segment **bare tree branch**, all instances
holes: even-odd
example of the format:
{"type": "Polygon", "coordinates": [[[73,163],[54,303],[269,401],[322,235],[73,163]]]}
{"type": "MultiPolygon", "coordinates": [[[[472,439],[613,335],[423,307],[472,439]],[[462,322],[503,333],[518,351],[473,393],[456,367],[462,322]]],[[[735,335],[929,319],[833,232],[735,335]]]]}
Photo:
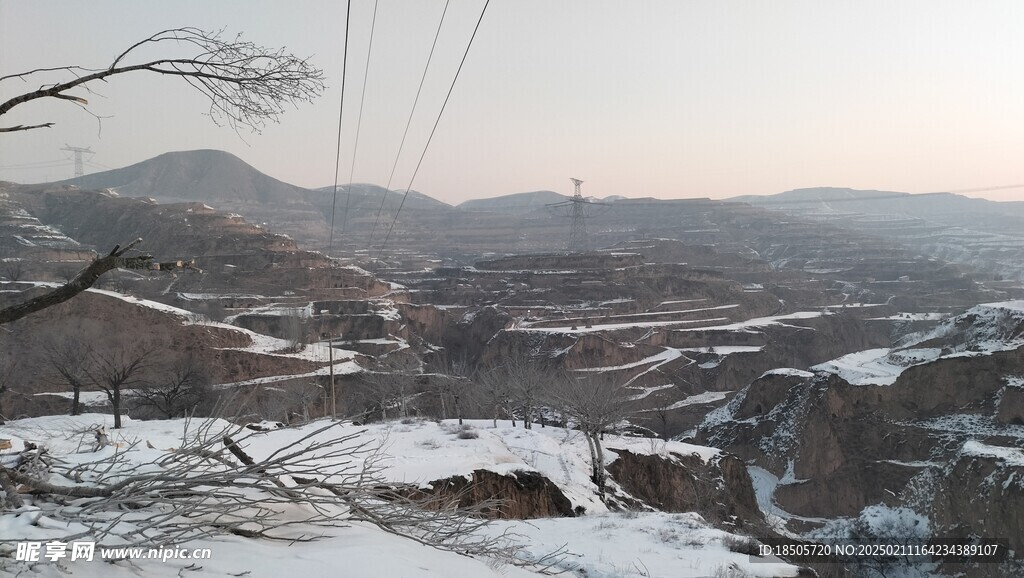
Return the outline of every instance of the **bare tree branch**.
{"type": "Polygon", "coordinates": [[[32,125],[17,125],[9,127],[0,127],[0,132],[13,132],[30,130],[40,128],[49,128],[53,126],[54,122],[48,122],[40,124],[32,125]]]}
{"type": "MultiPolygon", "coordinates": [[[[506,563],[533,564],[515,557],[519,548],[506,535],[490,536],[477,531],[490,522],[482,513],[498,504],[491,502],[461,508],[462,495],[436,496],[394,487],[381,476],[381,445],[362,439],[362,431],[339,431],[338,421],[310,430],[258,460],[244,450],[244,445],[255,436],[263,436],[236,426],[218,430],[213,419],[196,426],[187,426],[181,447],[143,463],[130,460],[134,447],[101,455],[94,461],[67,463],[54,459],[44,469],[0,466],[0,475],[9,479],[5,486],[22,485],[34,495],[32,506],[44,516],[70,528],[65,542],[88,536],[100,544],[143,545],[151,547],[229,533],[252,538],[304,541],[319,538],[319,533],[295,535],[287,530],[340,525],[342,521],[366,521],[388,532],[440,549],[461,554],[494,558],[506,563]],[[66,483],[49,481],[64,478],[66,483]]],[[[46,450],[22,453],[22,463],[32,460],[46,450]]],[[[0,543],[26,539],[12,534],[0,537],[0,543]]]]}
{"type": "MultiPolygon", "coordinates": [[[[45,86],[0,103],[0,117],[21,104],[42,98],[55,98],[87,104],[87,100],[66,92],[79,87],[88,90],[87,84],[121,74],[141,71],[182,78],[210,100],[209,114],[216,124],[224,123],[234,129],[245,127],[257,133],[268,120],[275,121],[286,105],[312,101],[324,91],[323,72],[302,59],[279,49],[269,49],[241,39],[241,35],[228,39],[222,39],[222,31],[211,32],[189,27],[161,31],[132,45],[122,53],[106,69],[87,69],[76,66],[46,68],[0,77],[0,81],[12,78],[23,79],[37,73],[67,72],[74,75],[73,79],[45,86]],[[183,58],[166,58],[131,64],[127,63],[144,48],[163,43],[172,43],[195,51],[194,56],[183,58]]],[[[6,132],[47,127],[54,123],[45,123],[34,125],[20,125],[0,130],[6,132]]]]}
{"type": "Polygon", "coordinates": [[[27,315],[58,304],[68,300],[89,288],[105,273],[117,268],[140,269],[149,267],[153,256],[145,255],[126,257],[125,253],[140,243],[142,239],[138,239],[122,249],[119,245],[114,248],[109,255],[96,259],[80,272],[69,282],[45,294],[16,305],[0,310],[0,325],[17,320],[27,315]]]}

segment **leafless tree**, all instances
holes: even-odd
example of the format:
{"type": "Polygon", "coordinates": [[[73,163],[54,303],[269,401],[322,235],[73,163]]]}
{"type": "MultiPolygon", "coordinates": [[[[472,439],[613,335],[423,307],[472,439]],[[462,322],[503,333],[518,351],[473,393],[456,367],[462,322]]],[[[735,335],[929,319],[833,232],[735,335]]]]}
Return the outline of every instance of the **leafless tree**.
{"type": "Polygon", "coordinates": [[[75,277],[77,270],[72,266],[68,264],[64,264],[59,267],[57,271],[58,278],[66,283],[71,281],[75,277]]]}
{"type": "Polygon", "coordinates": [[[140,377],[153,350],[140,346],[113,347],[109,352],[94,352],[90,362],[86,366],[86,371],[90,384],[95,386],[105,393],[112,407],[114,418],[114,429],[122,428],[121,419],[123,404],[123,394],[126,389],[141,383],[140,377]]]}
{"type": "Polygon", "coordinates": [[[497,405],[504,404],[506,412],[513,421],[513,428],[517,411],[521,414],[525,429],[531,429],[536,417],[540,417],[543,426],[541,406],[556,370],[534,357],[523,351],[518,351],[502,358],[500,363],[481,372],[482,388],[487,392],[491,403],[497,405]]]}
{"type": "Polygon", "coordinates": [[[290,313],[280,317],[281,329],[281,335],[288,343],[287,352],[292,353],[300,352],[305,349],[308,341],[305,320],[299,313],[290,313]]]}
{"type": "Polygon", "coordinates": [[[59,381],[72,388],[72,397],[70,415],[77,415],[81,412],[80,397],[82,387],[89,384],[89,376],[87,370],[87,365],[93,357],[92,347],[83,340],[65,337],[58,340],[50,341],[44,345],[44,353],[59,381]]]}
{"type": "MultiPolygon", "coordinates": [[[[211,32],[189,27],[161,31],[132,45],[104,68],[88,68],[77,66],[42,68],[0,77],[0,82],[18,79],[27,82],[33,78],[59,74],[64,78],[60,82],[40,85],[38,89],[14,97],[0,104],[0,117],[16,106],[39,99],[60,99],[85,107],[89,102],[80,94],[69,94],[77,88],[90,93],[92,87],[115,76],[127,73],[144,72],[182,79],[210,101],[209,114],[215,123],[228,125],[236,130],[243,127],[258,133],[268,120],[276,121],[286,105],[312,101],[324,91],[323,72],[310,64],[307,59],[299,58],[280,49],[269,49],[242,39],[241,35],[224,39],[222,30],[211,32]],[[143,58],[154,48],[167,51],[168,57],[152,60],[143,58]]],[[[0,133],[51,127],[52,121],[38,124],[0,127],[0,133]]]]}
{"type": "Polygon", "coordinates": [[[132,391],[130,402],[134,407],[154,413],[162,418],[169,419],[187,415],[209,396],[211,379],[199,361],[193,358],[189,358],[182,362],[161,372],[162,378],[142,384],[132,391]]]}
{"type": "Polygon", "coordinates": [[[494,427],[497,427],[497,421],[501,415],[510,420],[513,428],[516,424],[516,415],[514,409],[514,394],[512,384],[500,366],[489,366],[481,369],[474,377],[474,381],[478,386],[482,404],[491,414],[494,427]]]}
{"type": "Polygon", "coordinates": [[[382,420],[388,420],[388,410],[393,409],[398,417],[407,417],[410,412],[410,403],[416,394],[416,375],[420,370],[403,356],[389,356],[379,359],[375,370],[365,370],[359,374],[359,380],[356,394],[364,400],[364,404],[380,410],[382,420]]]}
{"type": "Polygon", "coordinates": [[[614,425],[628,418],[632,413],[629,391],[613,376],[605,373],[593,372],[583,376],[562,374],[548,394],[549,401],[569,419],[571,425],[583,433],[587,440],[591,456],[592,480],[603,495],[605,486],[606,476],[601,438],[604,432],[614,425]]]}
{"type": "Polygon", "coordinates": [[[326,408],[324,401],[325,391],[323,387],[315,382],[304,382],[297,385],[286,386],[283,392],[283,402],[288,406],[284,416],[287,423],[305,423],[310,421],[313,416],[312,409],[319,405],[326,408]]]}
{"type": "Polygon", "coordinates": [[[10,387],[10,382],[16,366],[16,362],[6,359],[2,362],[0,362],[0,425],[4,425],[5,419],[3,408],[3,398],[9,389],[10,387]]]}
{"type": "Polygon", "coordinates": [[[12,258],[3,262],[3,275],[8,281],[17,282],[23,278],[25,271],[24,261],[22,259],[12,258]]]}
{"type": "Polygon", "coordinates": [[[470,365],[465,355],[453,355],[446,349],[435,354],[430,365],[431,378],[436,383],[442,409],[442,418],[447,419],[447,406],[450,401],[454,415],[462,426],[467,400],[474,385],[471,378],[472,372],[470,365]]]}

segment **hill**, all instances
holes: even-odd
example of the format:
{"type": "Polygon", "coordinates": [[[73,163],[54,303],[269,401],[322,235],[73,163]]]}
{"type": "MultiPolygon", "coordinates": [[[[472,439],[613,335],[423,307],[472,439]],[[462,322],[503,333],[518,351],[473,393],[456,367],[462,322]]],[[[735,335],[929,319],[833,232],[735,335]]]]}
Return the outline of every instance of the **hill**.
{"type": "Polygon", "coordinates": [[[986,274],[1003,278],[1024,278],[1024,235],[1024,202],[999,202],[948,193],[919,194],[842,188],[810,188],[788,191],[776,195],[736,197],[732,200],[805,218],[888,239],[928,255],[971,267],[986,274]]]}
{"type": "Polygon", "coordinates": [[[487,211],[513,213],[526,213],[542,207],[546,204],[561,202],[570,197],[548,190],[518,193],[489,198],[468,200],[456,206],[460,209],[470,211],[487,211]]]}
{"type": "Polygon", "coordinates": [[[152,197],[163,202],[197,201],[215,205],[222,203],[284,204],[305,203],[307,190],[278,180],[259,171],[232,154],[217,150],[186,151],[169,152],[133,165],[63,181],[59,184],[72,184],[84,189],[111,189],[123,196],[140,197],[152,197]]]}

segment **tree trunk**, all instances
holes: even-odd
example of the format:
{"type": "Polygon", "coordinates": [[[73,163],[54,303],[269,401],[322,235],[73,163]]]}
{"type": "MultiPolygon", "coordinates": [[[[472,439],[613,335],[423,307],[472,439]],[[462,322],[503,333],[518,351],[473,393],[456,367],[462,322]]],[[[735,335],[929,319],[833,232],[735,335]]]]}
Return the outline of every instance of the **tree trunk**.
{"type": "Polygon", "coordinates": [[[605,492],[605,487],[606,475],[603,460],[603,449],[600,442],[600,436],[595,436],[594,443],[596,455],[596,459],[594,465],[595,482],[599,488],[599,493],[603,496],[605,492]]]}
{"type": "Polygon", "coordinates": [[[114,429],[121,429],[122,426],[121,421],[121,392],[119,386],[113,389],[111,397],[111,402],[114,415],[114,429]]]}
{"type": "Polygon", "coordinates": [[[453,399],[454,403],[454,409],[459,425],[463,425],[463,417],[461,409],[459,397],[454,395],[453,399]]]}
{"type": "Polygon", "coordinates": [[[67,283],[42,295],[16,305],[0,310],[0,325],[15,321],[27,315],[66,301],[89,288],[105,273],[116,268],[139,269],[148,268],[153,258],[147,255],[132,257],[123,257],[124,253],[136,245],[140,239],[122,249],[118,245],[109,255],[94,260],[67,283]]]}
{"type": "Polygon", "coordinates": [[[80,385],[73,385],[73,394],[71,406],[71,415],[75,416],[80,414],[80,385]]]}
{"type": "Polygon", "coordinates": [[[592,480],[597,487],[599,493],[603,498],[605,491],[605,474],[603,462],[603,451],[600,443],[599,436],[596,432],[587,432],[585,435],[591,455],[592,480]]]}
{"type": "Polygon", "coordinates": [[[596,473],[596,469],[595,465],[597,460],[596,456],[596,452],[594,446],[592,438],[589,434],[584,434],[590,455],[591,459],[591,465],[592,473],[591,478],[594,483],[597,484],[596,473]]]}

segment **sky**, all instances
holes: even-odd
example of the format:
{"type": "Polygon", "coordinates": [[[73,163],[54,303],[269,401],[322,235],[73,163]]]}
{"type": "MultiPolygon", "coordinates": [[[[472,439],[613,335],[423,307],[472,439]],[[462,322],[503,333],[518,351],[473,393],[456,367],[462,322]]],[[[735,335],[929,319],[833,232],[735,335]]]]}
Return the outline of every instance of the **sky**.
{"type": "MultiPolygon", "coordinates": [[[[1019,152],[1024,150],[1024,3],[1015,0],[974,2],[923,0],[883,1],[781,0],[774,2],[719,0],[491,0],[469,55],[412,187],[448,203],[538,189],[572,194],[571,177],[581,178],[584,195],[677,198],[772,194],[796,188],[826,186],[909,192],[963,191],[1024,184],[1019,152]]],[[[86,173],[129,165],[168,151],[200,149],[227,150],[271,176],[304,187],[330,186],[340,157],[340,182],[387,183],[444,0],[379,0],[361,118],[360,105],[375,0],[352,0],[341,152],[336,156],[345,38],[345,1],[0,1],[0,76],[41,67],[105,67],[127,46],[158,31],[183,26],[220,30],[269,47],[284,47],[324,70],[328,88],[318,100],[289,110],[258,134],[217,126],[205,115],[209,103],[180,80],[133,72],[76,94],[89,99],[88,112],[67,101],[45,99],[18,106],[0,118],[0,126],[54,122],[53,128],[0,134],[0,180],[35,183],[74,176],[67,145],[88,148],[86,173]]],[[[407,187],[485,0],[451,0],[438,44],[391,188],[407,187]]],[[[16,78],[0,81],[0,101],[60,79],[48,75],[27,82],[16,78]]],[[[1023,187],[963,193],[998,200],[1024,201],[1023,187]]]]}

